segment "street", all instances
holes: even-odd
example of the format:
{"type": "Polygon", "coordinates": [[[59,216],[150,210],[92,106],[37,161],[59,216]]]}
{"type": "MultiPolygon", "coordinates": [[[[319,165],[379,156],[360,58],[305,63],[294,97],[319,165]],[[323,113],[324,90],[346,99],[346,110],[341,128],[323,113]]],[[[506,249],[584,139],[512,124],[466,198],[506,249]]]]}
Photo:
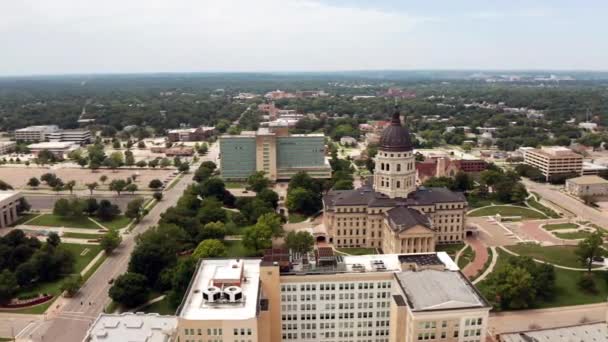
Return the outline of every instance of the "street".
{"type": "MultiPolygon", "coordinates": [[[[192,172],[186,176],[181,178],[174,187],[164,192],[164,198],[154,207],[150,211],[133,230],[130,234],[123,235],[123,242],[107,259],[89,279],[74,298],[66,298],[60,297],[47,311],[43,319],[29,325],[19,333],[19,337],[24,339],[28,338],[32,341],[46,341],[81,342],[90,325],[110,302],[108,291],[110,287],[109,280],[117,277],[126,271],[131,254],[135,246],[135,237],[158,223],[161,214],[175,204],[187,186],[192,183],[192,172]]],[[[218,144],[214,144],[207,155],[201,158],[201,161],[211,160],[216,162],[218,154],[218,144]]]]}

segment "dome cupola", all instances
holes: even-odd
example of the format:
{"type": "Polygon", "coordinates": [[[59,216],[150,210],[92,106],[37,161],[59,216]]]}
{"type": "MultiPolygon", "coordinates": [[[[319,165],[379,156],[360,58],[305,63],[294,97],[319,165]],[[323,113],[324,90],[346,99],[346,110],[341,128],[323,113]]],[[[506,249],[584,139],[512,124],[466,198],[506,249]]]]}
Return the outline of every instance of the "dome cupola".
{"type": "Polygon", "coordinates": [[[395,152],[399,152],[412,151],[413,149],[409,130],[401,124],[400,115],[397,105],[395,108],[390,125],[386,127],[383,131],[380,141],[379,149],[384,151],[395,152]]]}

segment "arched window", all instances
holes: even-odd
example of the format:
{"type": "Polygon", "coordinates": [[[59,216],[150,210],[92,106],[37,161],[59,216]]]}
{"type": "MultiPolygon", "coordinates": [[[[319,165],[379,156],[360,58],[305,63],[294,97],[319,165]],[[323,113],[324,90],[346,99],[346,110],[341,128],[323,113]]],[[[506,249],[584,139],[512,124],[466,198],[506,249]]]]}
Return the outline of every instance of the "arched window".
{"type": "Polygon", "coordinates": [[[398,172],[401,171],[401,164],[397,164],[397,170],[398,172]]]}
{"type": "Polygon", "coordinates": [[[386,166],[386,171],[390,171],[390,164],[387,163],[386,166]]]}
{"type": "Polygon", "coordinates": [[[381,163],[380,166],[381,170],[384,170],[384,163],[381,163]]]}

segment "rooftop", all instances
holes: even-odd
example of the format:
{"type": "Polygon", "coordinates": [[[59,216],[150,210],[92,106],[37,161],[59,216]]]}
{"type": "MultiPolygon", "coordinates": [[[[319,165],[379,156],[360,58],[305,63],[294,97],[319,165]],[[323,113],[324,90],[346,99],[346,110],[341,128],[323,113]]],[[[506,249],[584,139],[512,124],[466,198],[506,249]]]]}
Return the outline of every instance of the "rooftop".
{"type": "Polygon", "coordinates": [[[202,259],[191,281],[190,286],[177,314],[181,318],[191,320],[243,320],[255,317],[258,309],[260,286],[259,276],[261,259],[202,259]],[[242,299],[232,302],[219,298],[213,302],[203,299],[203,292],[210,290],[224,292],[228,287],[238,286],[242,292],[242,299]]]}
{"type": "Polygon", "coordinates": [[[462,193],[450,191],[448,188],[427,187],[420,187],[406,198],[389,198],[388,196],[373,190],[371,186],[366,185],[357,189],[351,190],[332,190],[322,198],[327,206],[358,206],[381,207],[407,206],[420,205],[429,205],[439,203],[466,202],[466,199],[462,193]]]}
{"type": "Polygon", "coordinates": [[[39,131],[52,131],[59,130],[59,127],[56,125],[38,125],[36,126],[30,126],[16,130],[16,132],[39,131]]]}
{"type": "Polygon", "coordinates": [[[20,193],[17,191],[12,191],[9,190],[5,191],[0,191],[0,201],[3,201],[12,197],[16,196],[21,197],[20,193]]]}
{"type": "Polygon", "coordinates": [[[608,334],[608,326],[605,322],[598,323],[584,324],[572,326],[549,329],[537,330],[503,334],[500,335],[500,341],[505,342],[590,342],[606,341],[608,334]]]}
{"type": "Polygon", "coordinates": [[[63,149],[72,147],[75,144],[72,142],[40,142],[42,143],[37,143],[28,145],[28,148],[33,149],[63,149]]]}
{"type": "Polygon", "coordinates": [[[576,184],[582,185],[603,184],[608,184],[608,180],[605,179],[601,177],[594,175],[590,175],[586,176],[583,176],[569,179],[566,181],[576,184]]]}
{"type": "Polygon", "coordinates": [[[177,329],[177,318],[174,316],[164,316],[154,313],[147,314],[139,313],[107,314],[101,313],[90,327],[84,340],[86,342],[121,342],[125,341],[134,342],[167,342],[172,341],[177,329]]]}
{"type": "Polygon", "coordinates": [[[577,154],[568,148],[560,146],[544,146],[539,149],[530,149],[525,151],[529,152],[533,152],[547,157],[551,159],[552,158],[577,157],[580,157],[582,160],[582,155],[577,154]]]}

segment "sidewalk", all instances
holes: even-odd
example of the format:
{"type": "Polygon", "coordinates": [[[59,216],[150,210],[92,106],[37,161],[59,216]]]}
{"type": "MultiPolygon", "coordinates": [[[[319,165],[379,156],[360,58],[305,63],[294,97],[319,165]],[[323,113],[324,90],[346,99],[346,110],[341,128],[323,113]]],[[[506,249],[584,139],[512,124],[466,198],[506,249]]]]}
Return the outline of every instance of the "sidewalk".
{"type": "Polygon", "coordinates": [[[470,279],[474,278],[483,268],[485,264],[489,258],[486,245],[480,240],[476,238],[467,238],[466,243],[472,248],[475,253],[475,258],[472,262],[465,266],[462,273],[470,279]]]}

